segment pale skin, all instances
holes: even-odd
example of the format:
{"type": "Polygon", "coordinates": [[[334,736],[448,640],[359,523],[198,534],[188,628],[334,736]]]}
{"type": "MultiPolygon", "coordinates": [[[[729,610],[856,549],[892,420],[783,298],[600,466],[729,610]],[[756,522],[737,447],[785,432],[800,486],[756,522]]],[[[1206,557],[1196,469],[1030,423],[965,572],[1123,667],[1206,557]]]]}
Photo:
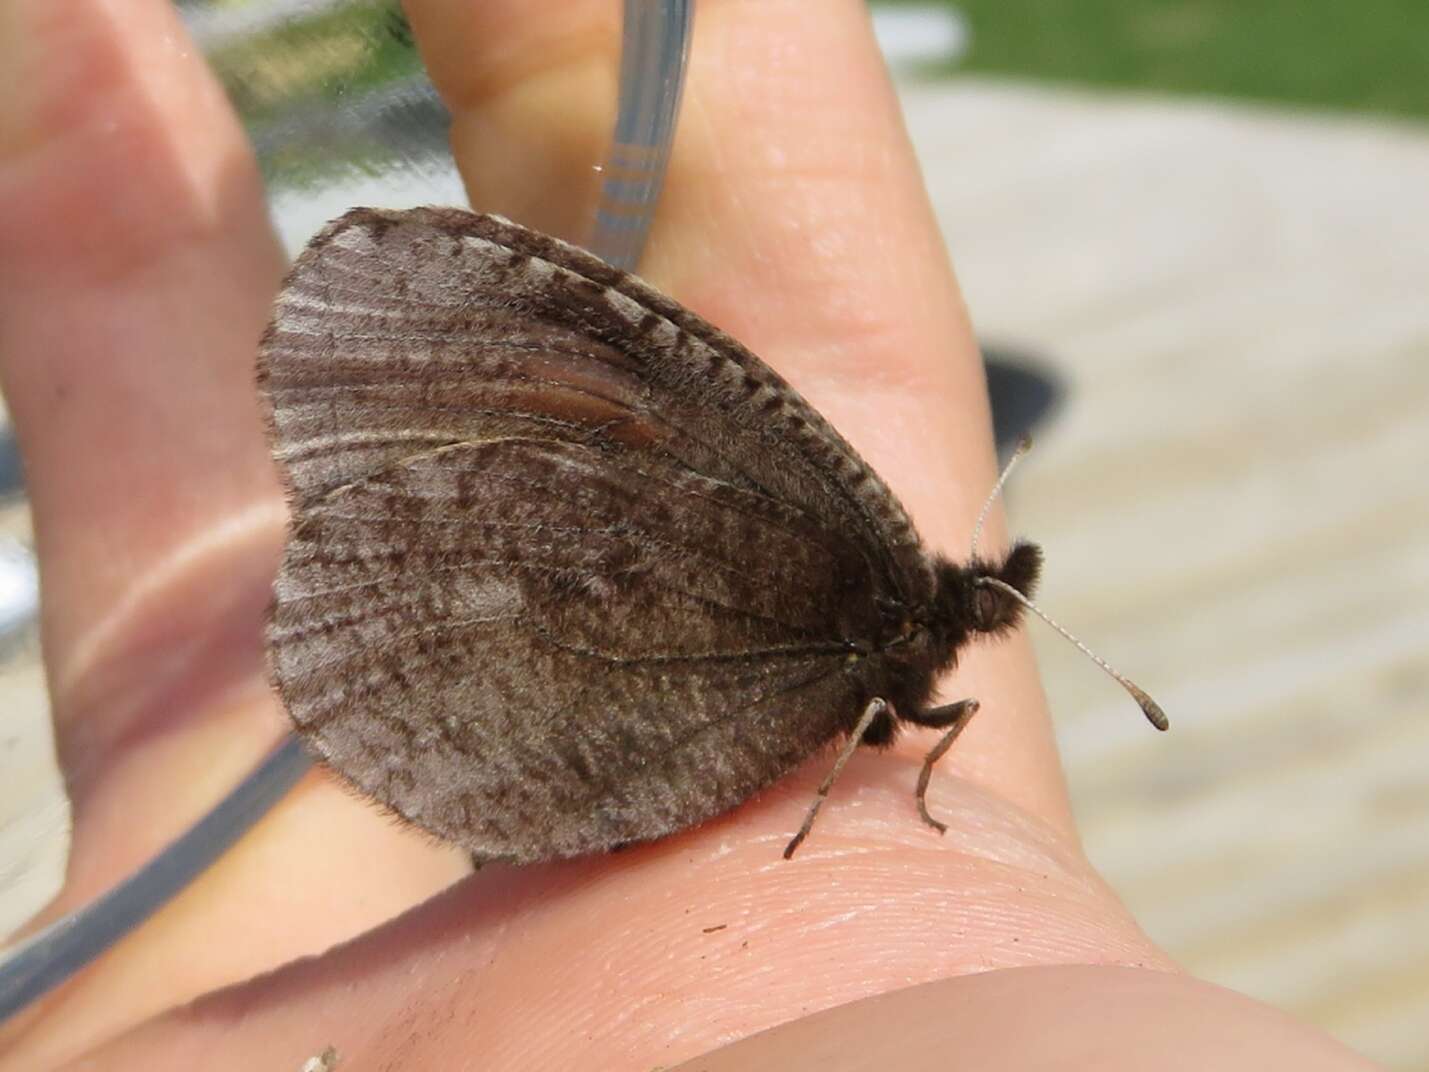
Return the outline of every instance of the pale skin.
{"type": "MultiPolygon", "coordinates": [[[[62,1067],[83,1055],[105,1070],[295,1068],[333,1043],[345,1068],[444,1068],[454,1054],[492,1071],[538,1068],[934,1068],[1369,1068],[1330,1039],[1254,1002],[1186,977],[1143,933],[1081,855],[1030,650],[1021,637],[973,651],[942,691],[943,702],[977,696],[980,710],[931,778],[928,807],[950,829],[941,837],[918,818],[912,791],[935,732],[913,732],[889,753],[854,755],[793,862],[780,857],[834,756],[828,752],[731,816],[658,843],[580,862],[469,874],[461,856],[413,835],[316,772],[209,874],[101,962],[0,1035],[3,1072],[62,1067]]],[[[0,369],[24,452],[43,571],[45,648],[60,755],[75,809],[69,881],[45,920],[81,905],[141,864],[237,782],[285,730],[261,673],[260,622],[281,543],[284,511],[262,436],[252,378],[253,351],[283,268],[245,137],[165,0],[10,0],[0,14],[0,369]]],[[[970,328],[860,2],[707,0],[702,6],[676,158],[643,274],[767,358],[840,428],[905,501],[929,545],[961,554],[994,471],[983,379],[970,328]]],[[[609,1],[409,0],[409,14],[432,75],[454,114],[454,149],[476,207],[578,239],[612,117],[618,6],[609,1]]]]}

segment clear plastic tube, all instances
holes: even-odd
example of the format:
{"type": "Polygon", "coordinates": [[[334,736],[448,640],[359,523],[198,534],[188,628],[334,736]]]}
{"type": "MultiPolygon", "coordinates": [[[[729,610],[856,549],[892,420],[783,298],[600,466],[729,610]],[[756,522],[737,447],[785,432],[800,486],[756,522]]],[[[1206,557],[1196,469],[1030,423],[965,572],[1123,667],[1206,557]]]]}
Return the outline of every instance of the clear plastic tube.
{"type": "Polygon", "coordinates": [[[684,82],[693,15],[693,0],[629,0],[625,3],[618,113],[611,147],[603,172],[602,190],[588,247],[608,262],[626,270],[634,270],[644,248],[665,176],[684,82]]]}
{"type": "Polygon", "coordinates": [[[263,760],[225,799],[154,858],[99,898],[47,927],[14,950],[0,967],[0,1021],[6,1019],[73,975],[154,913],[222,855],[290,790],[312,764],[296,738],[290,736],[263,760]]]}

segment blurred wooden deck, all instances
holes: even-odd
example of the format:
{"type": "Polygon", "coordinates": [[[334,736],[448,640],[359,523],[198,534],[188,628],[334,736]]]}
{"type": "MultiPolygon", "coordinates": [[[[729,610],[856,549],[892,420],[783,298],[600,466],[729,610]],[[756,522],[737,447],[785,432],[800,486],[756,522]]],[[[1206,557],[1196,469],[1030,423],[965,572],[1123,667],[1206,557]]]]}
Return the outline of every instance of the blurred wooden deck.
{"type": "MultiPolygon", "coordinates": [[[[1044,604],[1158,696],[1174,719],[1170,736],[1151,733],[1121,692],[1054,636],[1034,626],[1088,849],[1157,940],[1196,973],[1286,1008],[1400,1070],[1429,1067],[1429,570],[1429,130],[1358,119],[1326,119],[1205,104],[962,82],[904,87],[909,123],[979,331],[986,342],[1026,353],[1066,383],[1069,394],[1011,489],[1013,525],[1049,552],[1044,604]]],[[[34,666],[13,660],[0,674],[0,926],[44,896],[62,859],[64,807],[44,758],[42,694],[34,666]]]]}
{"type": "Polygon", "coordinates": [[[1429,1068],[1429,297],[1429,131],[1362,119],[1327,119],[1203,104],[967,82],[905,89],[909,123],[980,337],[998,347],[1025,351],[1067,383],[1068,396],[1013,482],[1013,527],[1048,551],[1044,605],[1155,694],[1173,718],[1170,735],[1151,734],[1121,692],[1054,635],[1033,625],[1087,848],[1152,935],[1194,972],[1287,1009],[1398,1069],[1429,1068]]]}

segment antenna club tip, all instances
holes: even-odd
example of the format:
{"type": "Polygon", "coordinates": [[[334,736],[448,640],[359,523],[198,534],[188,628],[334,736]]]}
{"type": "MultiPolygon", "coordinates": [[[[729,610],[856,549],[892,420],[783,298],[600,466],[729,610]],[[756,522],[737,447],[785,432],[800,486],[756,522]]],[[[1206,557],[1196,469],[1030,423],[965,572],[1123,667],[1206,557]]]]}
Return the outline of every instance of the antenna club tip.
{"type": "Polygon", "coordinates": [[[1168,717],[1158,705],[1152,701],[1142,705],[1144,713],[1153,726],[1159,731],[1166,732],[1170,726],[1168,717]]]}
{"type": "Polygon", "coordinates": [[[1138,686],[1122,678],[1122,682],[1141,708],[1148,721],[1159,731],[1165,731],[1169,729],[1169,720],[1160,705],[1147,693],[1138,686]]]}

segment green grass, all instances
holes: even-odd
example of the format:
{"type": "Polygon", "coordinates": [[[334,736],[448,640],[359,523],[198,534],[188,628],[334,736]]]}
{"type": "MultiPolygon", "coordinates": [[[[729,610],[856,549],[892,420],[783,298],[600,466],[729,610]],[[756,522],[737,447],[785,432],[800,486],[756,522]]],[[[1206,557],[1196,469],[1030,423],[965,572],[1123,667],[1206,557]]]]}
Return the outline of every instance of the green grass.
{"type": "Polygon", "coordinates": [[[949,0],[967,17],[972,29],[971,49],[958,70],[1038,79],[1289,103],[1323,109],[1370,111],[1429,118],[1429,0],[949,0]]]}
{"type": "Polygon", "coordinates": [[[244,120],[258,123],[284,112],[306,100],[333,100],[412,75],[421,69],[420,60],[411,46],[410,31],[394,0],[370,0],[366,3],[328,10],[310,18],[280,24],[268,33],[219,50],[209,58],[244,120]]]}
{"type": "MultiPolygon", "coordinates": [[[[412,44],[411,33],[397,0],[365,0],[278,23],[263,33],[220,48],[208,58],[244,122],[256,132],[302,115],[321,118],[342,99],[358,100],[366,92],[412,77],[422,71],[420,59],[412,44]]],[[[319,184],[336,172],[382,171],[390,164],[391,148],[353,134],[331,139],[318,128],[308,140],[287,135],[275,150],[271,148],[259,159],[266,179],[276,188],[297,188],[319,184]]]]}

